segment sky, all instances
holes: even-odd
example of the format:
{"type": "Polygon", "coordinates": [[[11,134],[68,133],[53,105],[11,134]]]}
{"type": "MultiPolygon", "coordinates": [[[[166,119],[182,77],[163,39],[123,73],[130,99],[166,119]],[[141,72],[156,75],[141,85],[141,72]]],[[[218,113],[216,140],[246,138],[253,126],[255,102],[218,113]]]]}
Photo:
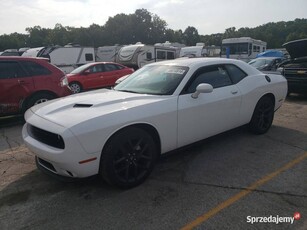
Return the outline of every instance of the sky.
{"type": "Polygon", "coordinates": [[[27,27],[41,26],[43,28],[54,28],[55,24],[59,23],[63,26],[80,27],[87,27],[94,23],[103,26],[109,18],[121,13],[128,14],[133,14],[135,10],[143,8],[165,20],[169,28],[175,30],[184,30],[189,26],[195,27],[200,35],[207,35],[215,33],[224,33],[226,28],[235,27],[238,29],[244,27],[253,28],[270,22],[287,21],[291,21],[297,18],[307,18],[307,0],[189,0],[99,0],[0,0],[0,35],[6,34],[10,34],[15,32],[25,34],[27,27]]]}

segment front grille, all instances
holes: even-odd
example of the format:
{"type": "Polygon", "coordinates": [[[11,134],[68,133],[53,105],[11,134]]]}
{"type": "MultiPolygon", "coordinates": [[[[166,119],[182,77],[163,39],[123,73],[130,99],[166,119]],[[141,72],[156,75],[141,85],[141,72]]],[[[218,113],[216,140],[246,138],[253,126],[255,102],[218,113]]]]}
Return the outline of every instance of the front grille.
{"type": "Polygon", "coordinates": [[[29,135],[33,138],[45,144],[56,148],[63,149],[65,148],[65,144],[63,139],[60,135],[41,129],[36,127],[32,125],[28,124],[27,128],[28,130],[29,135]]]}

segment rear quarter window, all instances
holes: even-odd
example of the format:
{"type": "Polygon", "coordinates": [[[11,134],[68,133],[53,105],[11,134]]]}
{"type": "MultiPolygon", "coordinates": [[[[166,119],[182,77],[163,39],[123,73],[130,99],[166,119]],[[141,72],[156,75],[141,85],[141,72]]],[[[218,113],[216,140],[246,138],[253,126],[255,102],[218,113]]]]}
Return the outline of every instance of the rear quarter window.
{"type": "Polygon", "coordinates": [[[113,64],[106,64],[105,67],[106,71],[115,71],[121,69],[120,66],[113,64]]]}
{"type": "Polygon", "coordinates": [[[0,64],[0,79],[7,79],[23,77],[27,76],[27,75],[22,69],[18,62],[12,61],[1,61],[0,64]]]}
{"type": "Polygon", "coordinates": [[[26,70],[31,76],[48,75],[52,73],[50,70],[43,66],[37,63],[28,61],[24,61],[22,62],[21,62],[23,66],[26,70]]]}
{"type": "Polygon", "coordinates": [[[234,65],[225,65],[225,66],[230,77],[234,85],[235,84],[236,84],[246,77],[248,75],[245,72],[238,67],[234,65]]]}

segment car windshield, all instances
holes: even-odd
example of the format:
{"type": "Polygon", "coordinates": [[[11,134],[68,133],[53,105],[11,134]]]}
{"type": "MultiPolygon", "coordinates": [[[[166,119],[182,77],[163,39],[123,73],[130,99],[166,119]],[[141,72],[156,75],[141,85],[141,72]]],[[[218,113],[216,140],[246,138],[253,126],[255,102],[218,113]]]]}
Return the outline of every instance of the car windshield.
{"type": "Polygon", "coordinates": [[[75,69],[70,73],[73,74],[78,74],[85,70],[86,69],[93,64],[91,63],[87,64],[85,64],[75,69]]]}
{"type": "Polygon", "coordinates": [[[173,94],[188,70],[188,67],[179,66],[161,65],[156,65],[152,66],[147,66],[143,67],[129,76],[125,81],[123,81],[114,88],[114,90],[128,92],[138,93],[142,94],[165,95],[169,95],[173,94]]]}
{"type": "Polygon", "coordinates": [[[249,62],[248,64],[249,64],[254,67],[256,68],[260,68],[266,66],[264,65],[268,65],[274,60],[272,59],[264,59],[260,58],[262,59],[255,59],[249,62]]]}

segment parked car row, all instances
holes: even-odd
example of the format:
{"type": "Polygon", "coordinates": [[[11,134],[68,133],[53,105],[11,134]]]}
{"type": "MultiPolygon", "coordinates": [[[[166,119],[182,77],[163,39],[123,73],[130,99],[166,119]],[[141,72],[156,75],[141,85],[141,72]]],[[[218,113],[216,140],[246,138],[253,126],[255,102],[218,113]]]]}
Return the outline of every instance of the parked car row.
{"type": "Polygon", "coordinates": [[[302,39],[300,40],[292,41],[284,44],[283,46],[286,48],[290,55],[291,59],[285,61],[279,65],[281,73],[285,76],[288,82],[288,93],[296,93],[303,94],[307,95],[307,39],[302,39]]]}
{"type": "Polygon", "coordinates": [[[65,75],[60,69],[49,63],[47,59],[39,58],[28,58],[13,56],[8,56],[6,57],[0,57],[0,116],[5,116],[25,112],[26,110],[34,105],[44,102],[48,100],[69,95],[71,92],[68,87],[64,87],[62,83],[65,75]]]}
{"type": "Polygon", "coordinates": [[[0,58],[0,116],[7,116],[22,113],[32,106],[55,98],[62,97],[75,93],[92,89],[114,86],[117,79],[128,74],[131,74],[135,70],[116,63],[104,62],[89,63],[78,68],[66,76],[64,72],[52,64],[50,64],[46,58],[38,58],[14,56],[4,56],[0,58]]]}
{"type": "MultiPolygon", "coordinates": [[[[11,56],[2,56],[0,60],[0,116],[3,116],[25,112],[29,108],[34,105],[59,97],[63,97],[72,93],[79,93],[83,91],[105,87],[112,87],[127,78],[134,70],[118,63],[108,62],[94,62],[83,65],[77,68],[67,75],[61,70],[48,62],[49,59],[11,56]]],[[[279,71],[288,81],[288,93],[294,93],[307,94],[307,38],[295,41],[289,42],[283,45],[287,50],[291,58],[286,60],[282,57],[258,57],[248,63],[259,70],[267,73],[279,71]]]]}
{"type": "Polygon", "coordinates": [[[288,94],[293,93],[303,94],[307,95],[307,39],[300,39],[302,40],[297,40],[286,43],[283,45],[289,53],[290,58],[286,59],[282,57],[261,57],[254,59],[249,62],[250,65],[265,73],[271,73],[273,72],[282,74],[287,79],[288,85],[288,94]]]}

